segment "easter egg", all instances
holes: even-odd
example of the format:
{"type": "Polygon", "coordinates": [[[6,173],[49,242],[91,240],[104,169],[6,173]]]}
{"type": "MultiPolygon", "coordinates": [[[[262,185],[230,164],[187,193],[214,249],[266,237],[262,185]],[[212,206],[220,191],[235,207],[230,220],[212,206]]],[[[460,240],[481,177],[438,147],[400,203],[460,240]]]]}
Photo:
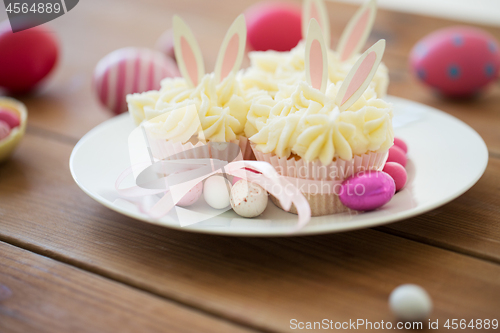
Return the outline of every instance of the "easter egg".
{"type": "Polygon", "coordinates": [[[203,183],[201,182],[194,187],[186,194],[184,196],[177,204],[177,206],[184,207],[190,206],[197,202],[200,197],[201,197],[203,190],[203,183]]]}
{"type": "Polygon", "coordinates": [[[237,214],[243,217],[250,218],[258,216],[263,213],[267,206],[268,202],[268,194],[260,185],[241,179],[234,184],[231,190],[230,204],[233,209],[237,214]]]}
{"type": "Polygon", "coordinates": [[[10,93],[24,93],[29,91],[39,84],[54,68],[57,62],[59,55],[59,46],[54,33],[42,26],[39,26],[18,32],[12,33],[9,21],[5,21],[0,24],[0,87],[6,90],[10,93]]]}
{"type": "Polygon", "coordinates": [[[117,50],[109,54],[99,61],[95,69],[94,74],[93,88],[101,103],[107,108],[116,114],[127,111],[126,94],[137,93],[160,89],[160,81],[165,78],[179,76],[179,71],[174,61],[161,53],[153,50],[129,47],[117,50]]]}
{"type": "Polygon", "coordinates": [[[390,308],[399,321],[421,321],[427,318],[432,310],[432,300],[426,291],[420,286],[413,284],[404,284],[394,289],[389,298],[389,304],[390,308]]]}
{"type": "Polygon", "coordinates": [[[207,204],[211,207],[215,209],[222,209],[227,208],[230,204],[231,182],[222,176],[216,175],[205,180],[203,192],[204,198],[207,204]]]}
{"type": "Polygon", "coordinates": [[[425,37],[416,44],[410,55],[410,63],[413,73],[424,83],[436,89],[444,95],[452,97],[465,97],[475,94],[498,77],[500,66],[500,48],[499,44],[492,35],[483,30],[465,26],[459,26],[439,30],[425,37]]]}
{"type": "Polygon", "coordinates": [[[383,171],[391,176],[395,182],[396,190],[397,191],[401,190],[405,185],[407,181],[407,174],[406,170],[401,164],[394,162],[387,162],[384,167],[383,171]]]}
{"type": "Polygon", "coordinates": [[[408,151],[408,149],[407,145],[402,139],[396,138],[394,138],[394,145],[398,147],[403,150],[406,155],[408,151]]]}
{"type": "Polygon", "coordinates": [[[175,61],[176,60],[175,56],[174,47],[174,36],[173,31],[174,30],[170,29],[163,33],[157,41],[155,46],[157,50],[158,50],[175,61]]]}
{"type": "Polygon", "coordinates": [[[295,5],[284,3],[259,3],[249,8],[245,13],[245,17],[247,25],[247,40],[249,45],[253,50],[260,51],[270,50],[281,51],[288,51],[295,47],[302,38],[301,23],[301,8],[295,5]]]}
{"type": "Polygon", "coordinates": [[[387,162],[395,162],[400,164],[404,167],[406,166],[407,162],[407,158],[405,153],[402,149],[397,146],[393,145],[389,150],[389,152],[387,162]]]}
{"type": "Polygon", "coordinates": [[[356,174],[345,180],[342,184],[339,196],[341,202],[347,207],[354,210],[363,211],[369,211],[381,207],[391,200],[395,193],[395,182],[387,173],[379,171],[370,171],[368,172],[361,172],[356,174]]]}

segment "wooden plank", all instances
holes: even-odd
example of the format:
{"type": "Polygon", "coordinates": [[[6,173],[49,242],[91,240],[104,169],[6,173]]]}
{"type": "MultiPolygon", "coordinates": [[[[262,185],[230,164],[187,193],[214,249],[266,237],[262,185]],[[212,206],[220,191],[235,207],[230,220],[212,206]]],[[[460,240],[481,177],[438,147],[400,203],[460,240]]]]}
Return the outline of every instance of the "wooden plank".
{"type": "MultiPolygon", "coordinates": [[[[66,144],[28,135],[13,160],[0,167],[0,211],[1,217],[0,239],[150,292],[254,328],[270,331],[288,331],[290,320],[315,321],[327,318],[338,322],[360,317],[373,321],[394,321],[388,309],[387,298],[392,289],[403,283],[417,283],[427,289],[434,300],[435,310],[431,318],[443,321],[449,318],[491,318],[498,315],[500,286],[500,265],[466,256],[377,231],[369,230],[312,237],[273,239],[251,238],[235,238],[186,233],[143,223],[120,215],[96,203],[79,190],[70,177],[67,164],[71,148],[66,144]]],[[[449,219],[460,219],[461,212],[448,211],[449,219]]],[[[488,187],[491,183],[485,182],[477,186],[488,187]]],[[[497,222],[487,219],[484,224],[497,222]]]]}
{"type": "MultiPolygon", "coordinates": [[[[89,130],[111,116],[97,102],[91,90],[91,78],[94,67],[104,55],[116,49],[129,46],[152,47],[162,32],[171,26],[171,16],[176,13],[182,15],[191,26],[199,40],[208,70],[213,68],[218,49],[227,28],[235,17],[255,2],[251,0],[231,1],[224,0],[168,2],[156,0],[143,1],[139,4],[131,0],[88,0],[79,3],[75,10],[53,21],[49,24],[60,37],[63,53],[62,61],[58,69],[41,93],[20,98],[27,104],[30,111],[30,125],[36,133],[44,134],[48,131],[58,133],[62,139],[73,140],[80,138],[89,130]],[[89,52],[82,52],[82,45],[89,52]]],[[[419,39],[434,30],[459,23],[452,21],[383,10],[379,10],[373,32],[368,43],[372,43],[381,37],[387,39],[387,51],[384,60],[389,67],[391,76],[390,94],[410,99],[439,108],[467,122],[483,136],[491,152],[500,154],[500,137],[497,132],[497,125],[500,121],[500,114],[496,111],[500,101],[500,85],[496,85],[477,100],[463,101],[451,101],[440,98],[418,83],[409,74],[407,58],[411,48],[419,39]]],[[[347,4],[328,2],[332,34],[335,44],[347,21],[358,7],[347,4]]],[[[482,27],[499,39],[500,28],[482,27]]],[[[0,12],[0,21],[6,13],[0,12]]],[[[297,0],[290,2],[301,3],[297,0]]]]}
{"type": "Polygon", "coordinates": [[[18,248],[0,241],[0,332],[14,332],[133,332],[251,332],[251,331],[206,315],[199,312],[132,288],[123,285],[39,255],[18,248]]]}

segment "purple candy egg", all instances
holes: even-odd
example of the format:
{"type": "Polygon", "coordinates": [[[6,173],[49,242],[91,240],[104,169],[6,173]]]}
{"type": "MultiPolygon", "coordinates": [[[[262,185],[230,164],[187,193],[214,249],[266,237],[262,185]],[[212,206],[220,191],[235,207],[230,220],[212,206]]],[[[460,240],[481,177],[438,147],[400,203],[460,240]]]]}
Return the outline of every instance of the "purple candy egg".
{"type": "Polygon", "coordinates": [[[354,210],[363,211],[373,210],[382,206],[389,202],[394,195],[396,190],[395,182],[387,173],[380,171],[370,171],[366,172],[361,172],[345,180],[342,184],[342,188],[339,197],[342,203],[347,207],[354,210]]]}
{"type": "Polygon", "coordinates": [[[459,26],[438,30],[428,35],[418,42],[411,52],[410,57],[410,63],[413,73],[424,83],[436,89],[445,95],[459,97],[470,96],[497,79],[500,68],[500,47],[496,39],[490,34],[483,30],[465,26],[459,26]]]}

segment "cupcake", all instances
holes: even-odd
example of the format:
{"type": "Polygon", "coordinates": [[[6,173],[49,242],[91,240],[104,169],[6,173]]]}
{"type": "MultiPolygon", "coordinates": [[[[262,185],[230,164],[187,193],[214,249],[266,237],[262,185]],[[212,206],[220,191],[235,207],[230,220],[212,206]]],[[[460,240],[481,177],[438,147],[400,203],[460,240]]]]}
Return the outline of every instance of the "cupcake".
{"type": "MultiPolygon", "coordinates": [[[[374,76],[384,51],[386,41],[379,41],[362,55],[343,82],[326,84],[328,63],[325,56],[322,66],[312,66],[306,60],[306,78],[320,77],[321,81],[308,80],[299,82],[293,86],[282,86],[277,95],[290,96],[281,100],[272,107],[267,120],[263,120],[256,133],[249,138],[257,160],[268,162],[281,174],[297,185],[309,202],[313,216],[334,214],[348,210],[341,203],[336,192],[340,187],[335,186],[354,173],[370,170],[380,170],[385,162],[389,148],[393,145],[392,105],[376,97],[372,87],[370,92],[365,92],[374,76]]],[[[323,54],[327,53],[318,23],[314,21],[310,24],[306,49],[306,59],[322,59],[312,54],[319,51],[310,47],[313,41],[321,41],[323,54]]],[[[278,205],[277,200],[271,199],[278,205]]]]}
{"type": "Polygon", "coordinates": [[[254,98],[268,94],[264,91],[255,89],[243,90],[236,74],[240,66],[246,40],[245,18],[239,16],[229,30],[222,45],[214,73],[204,73],[203,62],[199,48],[188,27],[178,17],[174,17],[175,52],[183,78],[167,78],[162,81],[160,91],[152,91],[127,96],[129,111],[136,124],[143,124],[154,158],[163,159],[180,150],[189,150],[198,145],[206,145],[206,149],[204,156],[214,157],[210,150],[216,145],[207,145],[205,143],[234,143],[240,147],[243,158],[249,158],[253,155],[244,132],[248,112],[254,98]],[[233,47],[238,47],[238,54],[226,52],[235,39],[237,43],[233,47]],[[233,63],[233,67],[227,68],[227,64],[233,63]]]}
{"type": "MultiPolygon", "coordinates": [[[[289,52],[265,51],[257,51],[248,53],[252,65],[240,76],[243,89],[251,89],[255,88],[267,91],[273,98],[279,90],[279,85],[285,85],[294,84],[301,81],[305,81],[305,42],[301,41],[298,45],[289,52]]],[[[336,83],[344,81],[350,71],[360,56],[359,51],[364,44],[371,30],[376,12],[376,6],[374,1],[369,1],[365,6],[361,7],[348,24],[340,39],[339,45],[336,51],[328,49],[327,53],[328,59],[328,79],[330,83],[336,83]],[[358,34],[352,33],[357,29],[358,34]]],[[[379,98],[385,98],[389,82],[388,69],[384,64],[380,64],[370,84],[379,98]]],[[[328,45],[329,38],[326,34],[329,30],[328,16],[324,15],[322,23],[325,39],[328,45]]],[[[305,1],[304,3],[309,6],[320,5],[319,12],[324,11],[324,6],[321,1],[305,1]]],[[[308,16],[312,11],[304,7],[302,24],[309,24],[308,16]]],[[[307,27],[303,27],[303,36],[307,34],[307,27]]]]}

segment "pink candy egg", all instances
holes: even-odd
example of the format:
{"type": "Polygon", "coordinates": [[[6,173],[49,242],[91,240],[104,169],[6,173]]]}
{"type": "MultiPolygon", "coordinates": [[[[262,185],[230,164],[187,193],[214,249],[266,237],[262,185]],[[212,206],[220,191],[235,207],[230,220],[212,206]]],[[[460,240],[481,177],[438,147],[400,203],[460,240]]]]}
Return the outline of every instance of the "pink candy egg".
{"type": "Polygon", "coordinates": [[[349,178],[342,183],[342,188],[339,197],[342,203],[347,207],[354,210],[363,211],[373,210],[382,206],[389,202],[394,195],[396,190],[396,186],[394,180],[387,173],[379,171],[372,171],[370,172],[361,172],[349,178]]]}
{"type": "Polygon", "coordinates": [[[387,162],[395,162],[400,164],[404,167],[406,166],[407,162],[407,158],[405,153],[402,149],[397,146],[393,145],[389,150],[389,154],[388,157],[387,162]]]}
{"type": "Polygon", "coordinates": [[[493,36],[483,30],[465,26],[442,29],[430,34],[417,43],[411,52],[410,63],[412,70],[417,77],[426,84],[437,89],[444,95],[460,97],[472,95],[490,83],[497,79],[500,67],[500,46],[493,36]]]}
{"type": "Polygon", "coordinates": [[[20,119],[18,115],[13,112],[9,111],[8,109],[4,109],[0,108],[0,120],[8,125],[10,129],[17,127],[20,125],[20,119]]]}
{"type": "Polygon", "coordinates": [[[30,29],[14,33],[12,31],[8,21],[5,21],[0,24],[0,86],[11,93],[23,93],[32,89],[46,77],[53,69],[57,62],[59,54],[59,46],[54,33],[42,26],[38,26],[30,29]]]}
{"type": "Polygon", "coordinates": [[[407,174],[406,170],[401,164],[394,162],[387,162],[382,170],[391,176],[395,182],[396,190],[397,191],[401,190],[405,185],[407,181],[407,174]]]}
{"type": "Polygon", "coordinates": [[[301,23],[301,7],[285,3],[260,3],[251,7],[245,12],[245,16],[247,24],[247,39],[248,43],[253,50],[260,51],[270,50],[283,51],[288,51],[297,45],[302,38],[301,23]]]}
{"type": "Polygon", "coordinates": [[[201,196],[203,192],[203,184],[204,183],[200,182],[187,193],[177,204],[177,206],[186,207],[196,203],[201,196]]]}
{"type": "Polygon", "coordinates": [[[9,135],[11,131],[11,127],[4,121],[0,120],[0,141],[4,139],[9,136],[9,135]]]}
{"type": "Polygon", "coordinates": [[[400,148],[407,154],[408,150],[407,144],[401,139],[397,138],[394,138],[394,145],[400,148]]]}
{"type": "Polygon", "coordinates": [[[147,49],[133,48],[124,48],[115,51],[109,54],[99,61],[94,72],[94,89],[99,99],[103,105],[117,114],[127,111],[126,94],[137,93],[153,90],[158,90],[160,87],[160,81],[164,78],[177,76],[181,75],[174,61],[157,51],[147,49]]]}

